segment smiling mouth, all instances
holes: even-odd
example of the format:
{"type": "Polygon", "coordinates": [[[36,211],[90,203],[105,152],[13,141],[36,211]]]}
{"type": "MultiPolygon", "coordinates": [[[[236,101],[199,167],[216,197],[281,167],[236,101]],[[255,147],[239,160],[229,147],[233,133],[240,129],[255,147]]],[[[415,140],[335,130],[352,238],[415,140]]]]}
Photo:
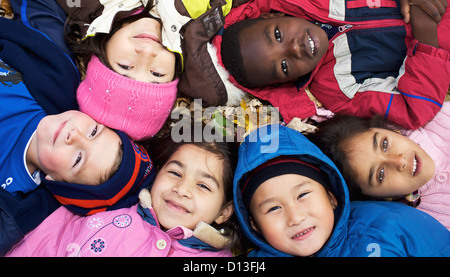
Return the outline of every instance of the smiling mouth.
{"type": "Polygon", "coordinates": [[[166,203],[169,207],[178,212],[185,213],[190,213],[190,211],[188,210],[183,206],[177,203],[173,202],[169,200],[165,200],[166,203]]]}
{"type": "Polygon", "coordinates": [[[315,44],[313,40],[307,32],[307,37],[309,44],[310,50],[313,56],[315,53],[315,44]]]}
{"type": "Polygon", "coordinates": [[[414,156],[413,166],[412,175],[415,176],[418,170],[418,163],[419,163],[417,158],[418,157],[414,156]]]}
{"type": "Polygon", "coordinates": [[[314,229],[314,227],[310,227],[303,231],[298,233],[291,237],[291,239],[296,240],[302,240],[308,238],[311,234],[314,229]]]}
{"type": "Polygon", "coordinates": [[[67,121],[65,121],[61,123],[58,127],[54,135],[53,140],[53,145],[54,145],[61,132],[65,125],[66,125],[67,121]]]}
{"type": "Polygon", "coordinates": [[[137,35],[132,38],[134,38],[148,40],[150,40],[158,43],[161,44],[161,42],[159,38],[153,35],[147,33],[144,33],[137,35]]]}

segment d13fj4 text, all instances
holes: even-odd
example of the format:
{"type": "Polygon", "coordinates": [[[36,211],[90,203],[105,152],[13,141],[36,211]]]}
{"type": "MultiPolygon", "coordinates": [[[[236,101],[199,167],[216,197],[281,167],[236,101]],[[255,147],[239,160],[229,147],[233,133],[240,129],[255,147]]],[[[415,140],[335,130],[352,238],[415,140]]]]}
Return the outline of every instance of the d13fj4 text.
{"type": "Polygon", "coordinates": [[[257,262],[253,261],[249,262],[236,261],[236,262],[232,261],[228,261],[225,265],[220,265],[217,263],[197,263],[192,261],[183,265],[183,272],[209,272],[214,275],[217,272],[250,272],[254,273],[263,272],[266,270],[265,266],[265,262],[257,262]]]}

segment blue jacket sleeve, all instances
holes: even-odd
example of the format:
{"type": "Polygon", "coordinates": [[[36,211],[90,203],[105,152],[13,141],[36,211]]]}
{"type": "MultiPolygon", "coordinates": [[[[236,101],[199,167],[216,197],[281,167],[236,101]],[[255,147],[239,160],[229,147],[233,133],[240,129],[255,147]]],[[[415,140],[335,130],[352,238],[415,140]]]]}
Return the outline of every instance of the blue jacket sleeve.
{"type": "Polygon", "coordinates": [[[79,109],[76,99],[76,90],[80,81],[78,70],[70,57],[51,40],[39,32],[19,22],[4,18],[0,18],[0,59],[16,70],[22,73],[23,79],[31,95],[48,114],[57,114],[69,110],[75,110],[79,109]]]}
{"type": "Polygon", "coordinates": [[[394,256],[409,257],[446,257],[450,256],[450,232],[438,221],[426,213],[398,202],[354,201],[352,204],[352,213],[350,219],[349,224],[353,226],[351,233],[348,238],[350,246],[349,256],[373,256],[390,257],[394,256]],[[361,224],[362,221],[366,222],[366,225],[361,224]]]}
{"type": "Polygon", "coordinates": [[[11,4],[14,14],[14,20],[20,21],[25,25],[41,33],[52,41],[68,55],[72,55],[64,39],[64,30],[65,22],[67,17],[65,13],[55,0],[9,0],[11,4]]]}
{"type": "Polygon", "coordinates": [[[0,188],[0,256],[4,256],[11,248],[23,238],[23,236],[39,225],[43,220],[60,206],[60,204],[50,193],[44,186],[40,186],[34,191],[22,198],[16,198],[6,191],[0,188]]]}

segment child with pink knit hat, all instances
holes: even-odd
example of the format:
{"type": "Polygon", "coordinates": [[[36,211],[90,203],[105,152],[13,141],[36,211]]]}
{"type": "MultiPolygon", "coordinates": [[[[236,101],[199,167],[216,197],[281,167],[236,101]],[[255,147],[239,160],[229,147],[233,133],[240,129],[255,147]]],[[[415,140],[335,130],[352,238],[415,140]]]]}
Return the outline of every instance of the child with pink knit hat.
{"type": "Polygon", "coordinates": [[[77,98],[80,110],[106,125],[114,129],[120,130],[126,133],[134,140],[142,140],[147,139],[153,136],[158,132],[169,115],[176,99],[177,91],[176,86],[178,82],[177,79],[168,83],[154,83],[135,80],[121,75],[105,67],[96,56],[93,56],[89,62],[85,79],[80,85],[77,91],[77,98]]]}
{"type": "Polygon", "coordinates": [[[107,126],[124,131],[135,140],[145,140],[156,134],[170,113],[178,91],[190,97],[201,98],[209,105],[224,104],[229,100],[233,103],[240,103],[241,92],[228,93],[220,81],[221,77],[217,71],[208,51],[207,44],[223,25],[224,17],[233,7],[248,0],[228,1],[213,1],[209,0],[185,1],[130,0],[86,1],[77,5],[70,1],[56,0],[68,16],[66,32],[68,43],[75,55],[81,59],[80,68],[87,66],[86,78],[77,93],[77,99],[81,110],[107,126]]]}
{"type": "Polygon", "coordinates": [[[431,215],[443,224],[450,231],[450,103],[444,102],[442,108],[432,120],[417,130],[394,130],[391,125],[379,118],[375,118],[368,120],[351,116],[337,116],[322,123],[318,132],[313,135],[313,140],[337,165],[347,182],[352,200],[376,199],[399,200],[417,208],[431,215]]]}
{"type": "MultiPolygon", "coordinates": [[[[87,66],[86,74],[77,91],[77,100],[81,111],[89,115],[96,120],[111,128],[123,131],[133,139],[138,141],[147,139],[153,136],[158,132],[169,115],[177,97],[178,72],[177,67],[177,54],[169,50],[163,43],[161,21],[150,13],[154,3],[150,1],[144,6],[138,1],[136,6],[112,1],[106,3],[102,14],[89,24],[83,24],[90,27],[80,39],[80,30],[68,30],[68,42],[74,52],[81,60],[79,67],[87,66]],[[108,20],[111,27],[102,30],[98,25],[108,25],[108,20]]],[[[69,11],[69,24],[83,18],[83,12],[95,10],[100,3],[88,2],[86,7],[75,7],[69,11]]],[[[67,1],[60,1],[59,5],[67,5],[67,1]]]]}
{"type": "Polygon", "coordinates": [[[223,77],[216,69],[216,62],[209,54],[208,43],[222,28],[225,16],[235,7],[248,0],[219,1],[203,0],[190,1],[176,0],[172,1],[150,0],[91,0],[76,4],[71,1],[56,0],[68,16],[66,31],[68,43],[75,55],[81,59],[80,68],[87,66],[86,79],[78,91],[77,96],[80,109],[110,127],[122,130],[136,140],[144,140],[154,135],[160,128],[169,114],[177,93],[195,98],[201,98],[206,105],[238,105],[244,93],[237,89],[228,90],[221,81],[223,77]],[[152,82],[150,86],[137,82],[152,82]]]}

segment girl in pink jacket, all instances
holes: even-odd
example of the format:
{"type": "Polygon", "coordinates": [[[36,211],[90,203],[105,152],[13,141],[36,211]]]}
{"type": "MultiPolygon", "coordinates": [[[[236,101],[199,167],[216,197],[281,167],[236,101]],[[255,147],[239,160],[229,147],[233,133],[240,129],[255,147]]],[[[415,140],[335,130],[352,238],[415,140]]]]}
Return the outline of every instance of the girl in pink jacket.
{"type": "Polygon", "coordinates": [[[368,198],[396,200],[400,200],[429,214],[442,223],[450,231],[450,107],[450,102],[444,102],[442,109],[438,112],[435,118],[419,129],[397,131],[379,118],[368,120],[350,116],[338,116],[322,123],[317,133],[312,136],[315,143],[336,163],[347,182],[352,200],[360,200],[368,198]]]}
{"type": "Polygon", "coordinates": [[[59,208],[12,249],[6,256],[43,256],[47,257],[60,256],[149,256],[153,257],[178,256],[232,256],[230,249],[236,240],[238,230],[233,218],[232,184],[238,147],[233,143],[221,142],[188,142],[174,143],[168,135],[158,142],[158,149],[150,152],[157,165],[161,165],[153,184],[148,189],[144,189],[139,193],[140,203],[128,208],[102,212],[86,217],[73,214],[64,207],[59,208]]]}

